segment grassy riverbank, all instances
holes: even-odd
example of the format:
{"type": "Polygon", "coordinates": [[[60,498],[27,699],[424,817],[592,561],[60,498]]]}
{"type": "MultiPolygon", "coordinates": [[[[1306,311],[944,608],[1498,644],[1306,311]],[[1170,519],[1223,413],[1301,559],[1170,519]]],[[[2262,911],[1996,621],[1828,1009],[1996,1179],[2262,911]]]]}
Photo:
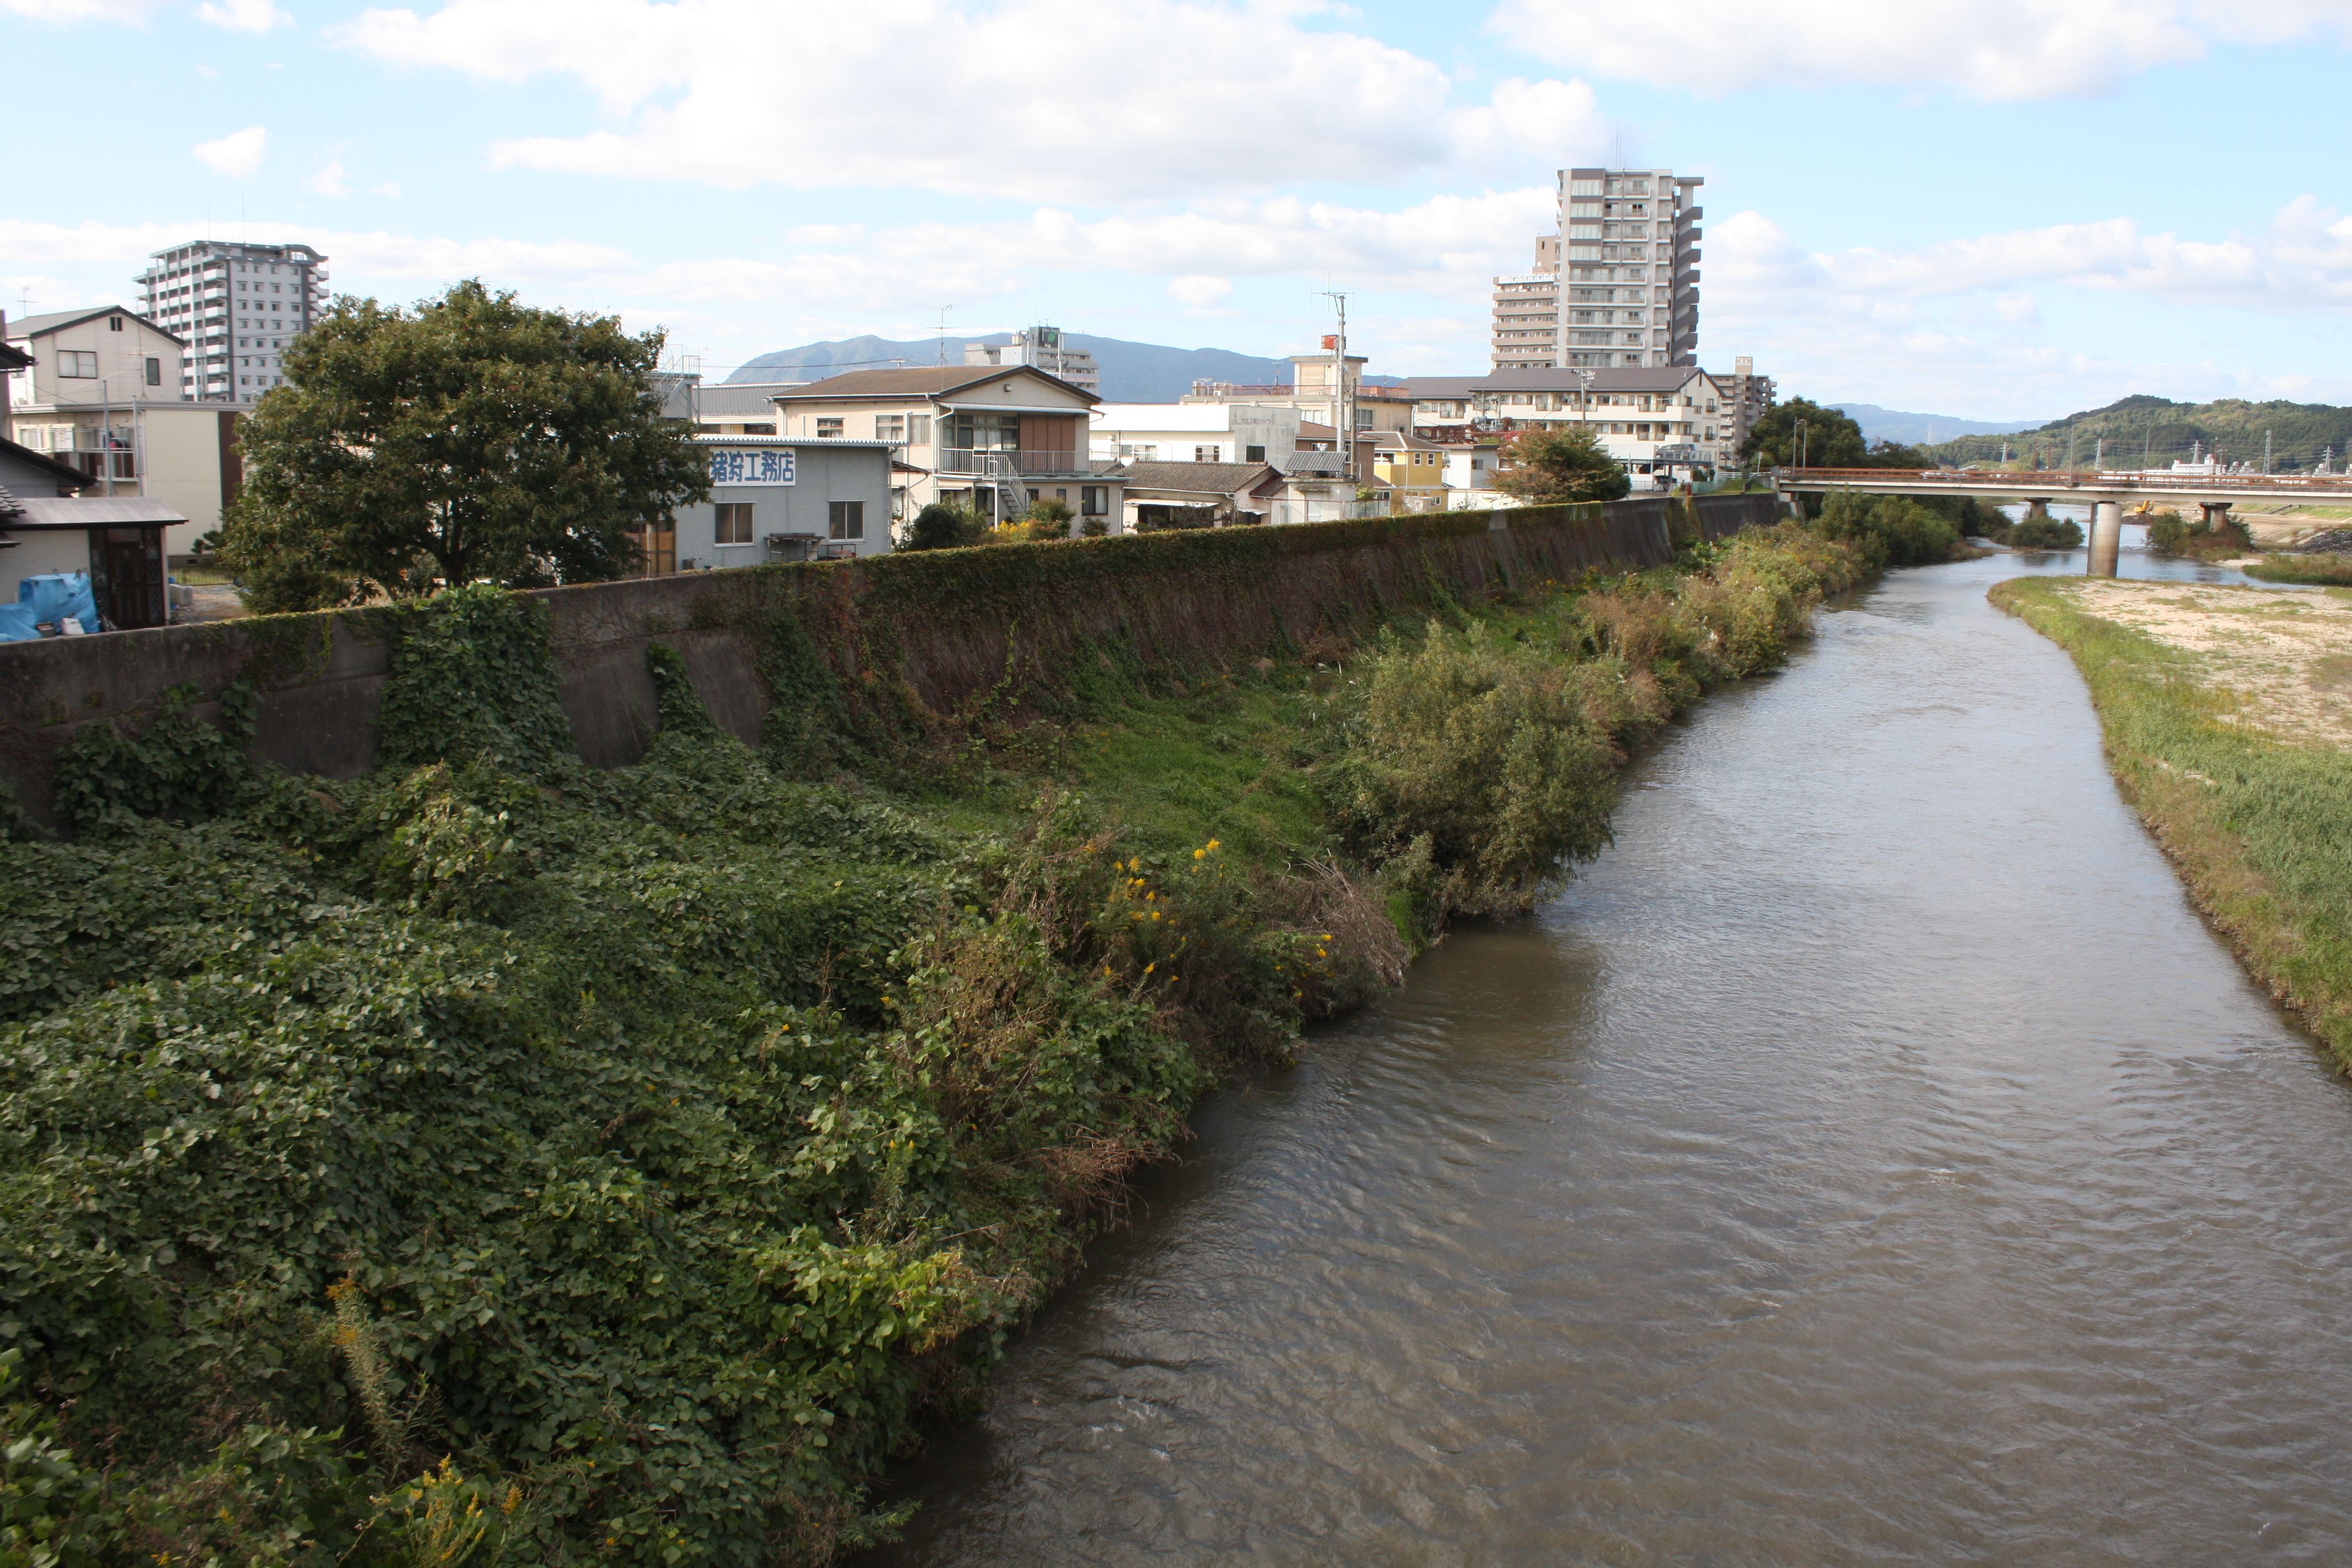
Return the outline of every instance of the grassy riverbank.
{"type": "Polygon", "coordinates": [[[2028,577],[1997,584],[1991,599],[2069,650],[2082,672],[2100,716],[2110,765],[2125,794],[2156,834],[2201,906],[2262,983],[2303,1016],[2343,1064],[2352,1068],[2352,727],[2345,704],[2352,684],[2352,604],[2341,595],[2285,595],[2256,590],[2028,577]]]}
{"type": "Polygon", "coordinates": [[[1682,570],[1542,591],[1223,668],[1148,672],[1106,648],[1077,675],[981,714],[860,723],[855,693],[808,692],[757,750],[717,729],[672,653],[654,652],[661,728],[643,763],[599,773],[572,755],[540,610],[525,599],[467,590],[402,613],[375,773],[344,784],[257,772],[236,733],[168,713],[136,736],[94,731],[63,758],[57,790],[77,840],[49,843],[16,823],[0,864],[0,1562],[293,1563],[815,1562],[875,1533],[862,1484],[924,1412],[968,1398],[1003,1338],[1118,1211],[1129,1171],[1171,1150],[1202,1087],[1397,981],[1411,948],[1453,916],[1525,910],[1602,845],[1625,749],[1708,688],[1777,664],[1816,604],[1885,557],[1866,526],[1839,543],[1790,526],[1689,552],[1682,570]]]}

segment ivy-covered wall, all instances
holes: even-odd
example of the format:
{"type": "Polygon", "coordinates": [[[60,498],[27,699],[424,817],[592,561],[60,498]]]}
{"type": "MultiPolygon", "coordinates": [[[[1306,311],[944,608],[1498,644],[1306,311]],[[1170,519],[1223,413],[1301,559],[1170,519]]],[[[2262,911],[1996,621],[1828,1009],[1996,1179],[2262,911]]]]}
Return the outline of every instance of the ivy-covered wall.
{"type": "MultiPolygon", "coordinates": [[[[1125,650],[1142,664],[1221,662],[1282,643],[1298,647],[1405,609],[1537,581],[1663,563],[1684,531],[1715,538],[1774,518],[1771,496],[1705,497],[1690,507],[1661,496],[1590,506],[1426,514],[1318,524],[1189,531],[903,554],[577,586],[542,592],[567,713],[583,758],[604,767],[635,761],[652,733],[657,707],[644,649],[655,638],[677,648],[703,700],[722,727],[756,744],[771,721],[793,724],[798,708],[852,700],[876,710],[948,714],[1073,679],[1075,663],[1125,650]]],[[[285,616],[0,647],[0,777],[36,820],[52,821],[49,780],[53,754],[84,725],[140,717],[191,686],[199,714],[235,682],[251,687],[254,755],[286,771],[352,777],[375,762],[379,700],[404,621],[381,609],[285,616]]]]}

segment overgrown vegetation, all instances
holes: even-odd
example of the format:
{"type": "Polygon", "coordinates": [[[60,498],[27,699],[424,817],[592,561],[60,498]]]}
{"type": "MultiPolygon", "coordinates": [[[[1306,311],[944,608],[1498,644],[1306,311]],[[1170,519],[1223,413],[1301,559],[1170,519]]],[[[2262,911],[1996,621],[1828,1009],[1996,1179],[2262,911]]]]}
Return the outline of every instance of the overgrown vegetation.
{"type": "Polygon", "coordinates": [[[2352,556],[2337,554],[2301,554],[2270,553],[2242,568],[2249,576],[2277,583],[2352,586],[2352,556]]]}
{"type": "Polygon", "coordinates": [[[2342,751],[2330,745],[2290,743],[2230,720],[2243,700],[2201,678],[2192,656],[2080,608],[2062,580],[2025,577],[1997,584],[1992,600],[2068,649],[2082,671],[2101,719],[2108,759],[2120,785],[2179,868],[2192,893],[2262,982],[2305,1017],[2344,1066],[2352,1069],[2352,772],[2342,751]]]}
{"type": "Polygon", "coordinates": [[[922,1410],[954,1406],[1013,1325],[1119,1205],[1128,1171],[1171,1150],[1202,1085],[1398,980],[1410,948],[1454,915],[1522,910],[1605,841],[1614,769],[1628,747],[1705,688],[1775,664],[1814,605],[1908,536],[1900,521],[1829,539],[1795,524],[1685,549],[1681,567],[1409,621],[1356,649],[1342,637],[1235,671],[1148,669],[1116,650],[973,712],[938,716],[835,676],[794,617],[772,626],[763,670],[778,700],[757,750],[717,727],[671,651],[651,651],[661,727],[640,764],[600,773],[572,756],[536,604],[479,587],[401,610],[375,773],[346,783],[271,776],[245,763],[238,692],[207,722],[185,692],[137,734],[95,731],[65,760],[58,794],[77,842],[10,841],[0,911],[0,1551],[31,1562],[758,1563],[820,1560],[885,1530],[860,1487],[922,1410]]]}
{"type": "Polygon", "coordinates": [[[1812,527],[1823,537],[1851,544],[1870,570],[1885,565],[1904,565],[1948,561],[1962,550],[1959,529],[1940,510],[1906,497],[1868,495],[1839,489],[1829,493],[1812,527]]]}
{"type": "Polygon", "coordinates": [[[2252,537],[2244,523],[2226,515],[2218,527],[2202,514],[2194,521],[2186,521],[2179,511],[2168,509],[2152,512],[2146,519],[2149,550],[2158,554],[2210,562],[2229,560],[2253,552],[2252,537]]]}

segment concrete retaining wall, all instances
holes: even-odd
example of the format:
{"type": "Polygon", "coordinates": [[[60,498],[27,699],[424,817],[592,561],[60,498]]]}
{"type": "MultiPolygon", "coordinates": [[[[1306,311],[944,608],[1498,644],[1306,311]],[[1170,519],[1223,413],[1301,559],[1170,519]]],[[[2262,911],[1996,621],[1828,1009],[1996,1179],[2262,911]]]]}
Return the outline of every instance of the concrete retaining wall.
{"type": "MultiPolygon", "coordinates": [[[[1124,641],[1145,663],[1225,661],[1286,640],[1295,645],[1446,596],[1475,597],[1547,581],[1663,563],[1671,557],[1670,525],[1679,512],[1709,539],[1776,520],[1772,496],[1702,497],[1691,509],[1663,496],[1586,507],[1443,513],[1296,526],[1179,532],[688,574],[543,590],[566,711],[581,757],[597,766],[623,765],[641,755],[655,726],[656,702],[644,649],[654,639],[677,647],[719,723],[756,744],[770,700],[758,668],[763,641],[781,615],[795,617],[838,674],[850,681],[897,680],[933,712],[950,712],[999,687],[1010,670],[1039,671],[1087,648],[1124,641]]],[[[256,758],[290,772],[352,777],[373,765],[376,713],[389,667],[391,620],[383,612],[356,610],[0,645],[0,775],[36,818],[49,820],[49,779],[55,753],[88,724],[137,720],[175,686],[214,694],[241,679],[256,689],[256,758]]]]}

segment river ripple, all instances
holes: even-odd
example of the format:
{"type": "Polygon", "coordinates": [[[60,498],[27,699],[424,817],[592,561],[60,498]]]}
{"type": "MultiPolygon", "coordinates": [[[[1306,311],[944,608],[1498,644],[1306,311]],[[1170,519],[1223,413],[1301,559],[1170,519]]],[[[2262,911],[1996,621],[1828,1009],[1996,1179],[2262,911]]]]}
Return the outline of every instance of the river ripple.
{"type": "Polygon", "coordinates": [[[1212,1099],[1187,1163],[1148,1182],[1140,1214],[1018,1342],[981,1421],[940,1430],[900,1482],[922,1508],[905,1544],[875,1561],[899,1564],[2163,1563],[2352,1561],[2352,1249],[2335,1186],[2352,1145],[2352,1097],[2204,928],[2104,771],[2094,715],[2064,655],[1983,602],[1988,583],[2018,569],[2079,569],[2080,553],[1903,572],[1832,614],[1785,672],[1713,698],[1630,773],[1614,848],[1534,921],[1456,932],[1389,1003],[1318,1037],[1297,1070],[1212,1099]]]}

